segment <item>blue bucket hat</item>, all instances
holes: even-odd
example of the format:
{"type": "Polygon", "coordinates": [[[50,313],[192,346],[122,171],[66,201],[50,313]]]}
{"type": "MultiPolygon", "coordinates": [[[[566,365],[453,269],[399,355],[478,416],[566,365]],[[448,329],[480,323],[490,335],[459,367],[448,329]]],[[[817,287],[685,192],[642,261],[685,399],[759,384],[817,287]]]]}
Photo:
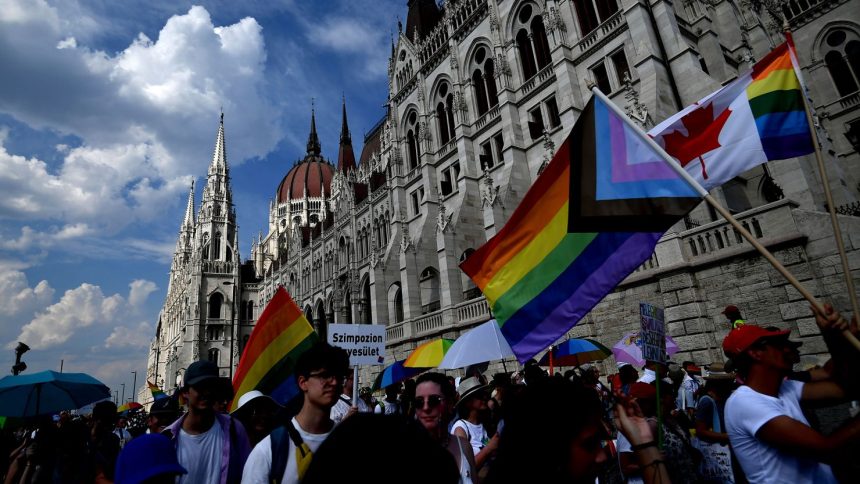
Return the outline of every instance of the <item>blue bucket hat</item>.
{"type": "Polygon", "coordinates": [[[138,484],[157,476],[168,475],[187,474],[187,470],[178,463],[175,449],[168,438],[161,434],[144,434],[128,442],[118,456],[115,473],[115,484],[138,484]]]}

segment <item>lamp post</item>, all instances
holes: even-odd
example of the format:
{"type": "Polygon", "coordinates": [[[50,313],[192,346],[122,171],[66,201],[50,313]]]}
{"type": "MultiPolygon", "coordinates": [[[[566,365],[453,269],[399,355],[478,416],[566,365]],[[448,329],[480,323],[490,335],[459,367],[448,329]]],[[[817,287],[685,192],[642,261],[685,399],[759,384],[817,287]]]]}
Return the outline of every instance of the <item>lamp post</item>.
{"type": "Polygon", "coordinates": [[[12,374],[17,376],[18,375],[27,368],[26,363],[21,361],[21,356],[25,353],[30,350],[29,346],[19,341],[18,344],[14,351],[16,356],[15,363],[12,369],[12,374]]]}
{"type": "Polygon", "coordinates": [[[231,312],[230,333],[230,344],[229,351],[230,355],[229,360],[229,374],[231,381],[233,376],[233,367],[234,357],[233,359],[235,338],[234,331],[235,327],[236,303],[236,285],[231,281],[226,281],[221,284],[228,286],[232,286],[231,312]]]}
{"type": "Polygon", "coordinates": [[[119,392],[118,390],[114,390],[114,403],[117,404],[118,404],[119,392]]]}
{"type": "Polygon", "coordinates": [[[122,396],[121,401],[125,402],[125,383],[121,383],[122,389],[122,396]]]}
{"type": "Polygon", "coordinates": [[[132,397],[132,401],[136,401],[136,388],[137,390],[136,383],[137,371],[131,371],[131,372],[134,376],[133,384],[132,397]]]}

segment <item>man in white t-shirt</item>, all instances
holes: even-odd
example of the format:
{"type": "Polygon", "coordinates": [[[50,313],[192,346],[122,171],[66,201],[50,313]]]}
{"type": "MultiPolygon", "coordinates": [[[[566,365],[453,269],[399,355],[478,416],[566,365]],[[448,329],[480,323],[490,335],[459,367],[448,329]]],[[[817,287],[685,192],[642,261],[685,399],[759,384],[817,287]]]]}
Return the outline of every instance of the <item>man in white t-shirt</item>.
{"type": "Polygon", "coordinates": [[[348,372],[349,357],[345,350],[323,343],[318,343],[303,353],[298,359],[295,370],[296,382],[303,395],[303,405],[298,414],[285,425],[277,428],[255,446],[247,460],[242,477],[242,484],[266,484],[274,481],[284,484],[293,484],[301,481],[313,454],[328,436],[335,424],[330,417],[331,410],[342,391],[345,376],[348,372]]]}
{"type": "Polygon", "coordinates": [[[368,413],[373,411],[361,398],[353,399],[353,385],[354,383],[352,371],[348,371],[343,382],[343,392],[338,398],[338,400],[332,408],[330,417],[336,425],[340,423],[346,418],[356,413],[368,413]]]}
{"type": "Polygon", "coordinates": [[[818,400],[832,401],[845,399],[849,393],[856,396],[857,374],[857,354],[840,334],[849,325],[827,304],[824,314],[816,314],[816,319],[833,358],[834,370],[832,379],[806,383],[786,379],[793,367],[792,353],[798,344],[788,340],[789,331],[770,330],[751,324],[743,325],[729,333],[723,343],[724,352],[732,359],[733,365],[745,382],[728,400],[725,406],[726,429],[735,454],[751,484],[770,482],[805,482],[828,483],[836,481],[828,464],[837,458],[840,450],[848,444],[860,441],[860,419],[854,418],[848,424],[827,437],[810,427],[801,410],[801,403],[818,400]]]}
{"type": "Polygon", "coordinates": [[[224,484],[237,482],[242,474],[245,461],[250,451],[250,446],[246,432],[239,421],[216,411],[215,406],[217,402],[232,399],[232,388],[229,378],[221,377],[219,369],[215,363],[208,361],[196,361],[189,366],[184,375],[184,383],[181,393],[188,406],[188,411],[163,432],[171,438],[177,453],[178,462],[189,472],[177,478],[177,484],[224,484]]]}

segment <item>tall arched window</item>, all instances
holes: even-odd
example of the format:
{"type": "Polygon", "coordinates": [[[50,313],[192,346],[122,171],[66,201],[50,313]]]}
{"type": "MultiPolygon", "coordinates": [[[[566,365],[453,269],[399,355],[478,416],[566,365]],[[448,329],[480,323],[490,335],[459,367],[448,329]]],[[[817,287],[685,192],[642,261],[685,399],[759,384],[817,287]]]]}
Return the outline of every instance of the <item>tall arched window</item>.
{"type": "Polygon", "coordinates": [[[551,63],[550,50],[541,14],[530,4],[524,4],[517,15],[517,28],[516,41],[519,58],[523,74],[523,82],[529,79],[551,63]]]}
{"type": "Polygon", "coordinates": [[[419,163],[419,156],[420,152],[417,137],[417,113],[413,111],[408,115],[406,124],[407,130],[406,141],[407,155],[407,159],[409,170],[415,169],[419,163]]]}
{"type": "Polygon", "coordinates": [[[210,296],[209,300],[208,309],[208,318],[219,319],[221,318],[221,307],[223,303],[223,297],[220,293],[216,292],[210,296]]]}
{"type": "Polygon", "coordinates": [[[608,19],[618,11],[618,5],[616,0],[574,0],[578,23],[583,36],[587,35],[608,19]]]}
{"type": "Polygon", "coordinates": [[[860,42],[856,33],[845,30],[836,29],[826,35],[822,48],[825,52],[824,59],[839,96],[844,97],[857,91],[860,84],[860,42]]]}
{"type": "Polygon", "coordinates": [[[254,320],[254,302],[252,301],[248,301],[247,310],[247,320],[252,321],[254,320]]]}
{"type": "Polygon", "coordinates": [[[449,85],[446,81],[439,85],[436,94],[436,108],[435,110],[439,135],[440,147],[455,137],[455,127],[453,117],[453,95],[451,94],[449,85]]]}
{"type": "Polygon", "coordinates": [[[216,232],[212,242],[211,253],[211,260],[219,260],[220,256],[220,252],[221,234],[218,232],[216,232]]]}
{"type": "Polygon", "coordinates": [[[208,352],[208,361],[217,364],[215,365],[219,365],[219,361],[220,351],[217,349],[212,348],[208,352]]]}
{"type": "Polygon", "coordinates": [[[495,76],[492,56],[485,46],[481,46],[476,49],[473,59],[473,63],[474,67],[471,79],[473,88],[478,116],[482,115],[498,104],[498,91],[495,82],[495,76]]]}

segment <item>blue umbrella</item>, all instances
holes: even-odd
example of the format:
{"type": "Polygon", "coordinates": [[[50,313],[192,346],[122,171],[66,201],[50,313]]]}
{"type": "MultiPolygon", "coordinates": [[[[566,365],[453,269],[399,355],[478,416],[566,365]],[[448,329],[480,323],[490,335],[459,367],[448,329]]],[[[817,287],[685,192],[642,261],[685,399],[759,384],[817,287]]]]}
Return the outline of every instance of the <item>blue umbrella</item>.
{"type": "Polygon", "coordinates": [[[9,417],[26,417],[57,413],[63,410],[77,409],[97,401],[110,398],[110,390],[102,383],[89,375],[81,373],[58,373],[51,370],[26,375],[8,376],[0,379],[0,416],[9,417]]]}
{"type": "Polygon", "coordinates": [[[385,368],[383,370],[377,377],[372,388],[373,390],[377,390],[401,382],[427,370],[429,368],[413,368],[404,366],[405,359],[404,361],[397,361],[385,368]]]}

